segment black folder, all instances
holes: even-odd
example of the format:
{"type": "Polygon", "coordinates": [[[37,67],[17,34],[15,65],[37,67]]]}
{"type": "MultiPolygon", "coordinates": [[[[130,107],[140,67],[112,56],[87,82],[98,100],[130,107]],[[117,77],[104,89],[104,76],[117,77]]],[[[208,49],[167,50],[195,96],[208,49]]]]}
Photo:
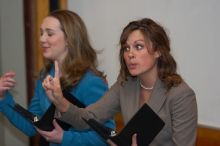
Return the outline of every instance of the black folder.
{"type": "Polygon", "coordinates": [[[106,139],[104,140],[110,139],[116,144],[119,146],[131,146],[132,135],[136,133],[137,133],[137,140],[138,146],[147,146],[152,142],[155,137],[161,130],[164,126],[165,124],[163,120],[146,104],[144,104],[137,112],[132,118],[118,134],[112,129],[109,128],[100,123],[94,119],[87,119],[89,120],[84,119],[85,122],[93,129],[103,138],[106,139]]]}
{"type": "MultiPolygon", "coordinates": [[[[56,108],[54,104],[52,102],[51,104],[47,110],[41,118],[40,118],[36,115],[35,115],[26,109],[24,108],[20,105],[16,103],[12,108],[23,116],[28,120],[34,124],[37,127],[42,130],[46,131],[50,131],[54,129],[53,123],[52,123],[54,119],[55,110],[56,108]]],[[[64,91],[63,94],[66,99],[73,104],[81,108],[85,108],[85,105],[82,103],[74,96],[73,95],[66,91],[64,91]]],[[[62,128],[63,130],[67,130],[72,126],[60,120],[56,119],[58,123],[62,128]]]]}

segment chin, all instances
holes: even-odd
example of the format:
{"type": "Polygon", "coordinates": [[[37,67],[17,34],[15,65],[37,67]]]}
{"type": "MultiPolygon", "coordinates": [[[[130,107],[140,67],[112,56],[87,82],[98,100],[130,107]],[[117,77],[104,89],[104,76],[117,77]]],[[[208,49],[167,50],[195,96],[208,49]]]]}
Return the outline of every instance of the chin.
{"type": "Polygon", "coordinates": [[[136,76],[140,74],[136,72],[129,72],[131,76],[136,76]]]}
{"type": "Polygon", "coordinates": [[[43,54],[43,56],[44,58],[49,60],[53,60],[53,57],[48,54],[43,54]]]}

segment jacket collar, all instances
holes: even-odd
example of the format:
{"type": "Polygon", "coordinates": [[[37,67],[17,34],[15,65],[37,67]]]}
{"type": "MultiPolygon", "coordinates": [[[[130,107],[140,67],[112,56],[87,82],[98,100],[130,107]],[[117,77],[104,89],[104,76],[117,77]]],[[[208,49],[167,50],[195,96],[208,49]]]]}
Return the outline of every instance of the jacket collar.
{"type": "MultiPolygon", "coordinates": [[[[160,109],[164,103],[166,99],[166,93],[167,91],[163,83],[160,79],[157,79],[157,80],[154,87],[152,92],[150,98],[147,103],[152,109],[153,111],[157,113],[160,109]]],[[[136,87],[138,96],[139,98],[140,92],[140,88],[141,88],[139,83],[140,81],[140,79],[137,79],[136,85],[137,85],[136,87]]],[[[137,103],[139,100],[138,98],[137,103]]]]}
{"type": "Polygon", "coordinates": [[[162,81],[158,79],[157,80],[155,84],[155,86],[150,97],[149,102],[148,100],[148,104],[157,114],[164,103],[166,99],[166,93],[167,91],[162,81]]]}

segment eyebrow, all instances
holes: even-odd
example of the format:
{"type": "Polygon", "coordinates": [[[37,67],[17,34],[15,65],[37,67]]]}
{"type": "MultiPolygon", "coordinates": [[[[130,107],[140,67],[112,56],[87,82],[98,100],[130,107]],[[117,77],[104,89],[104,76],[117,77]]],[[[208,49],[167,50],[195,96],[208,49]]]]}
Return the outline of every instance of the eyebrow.
{"type": "MultiPolygon", "coordinates": [[[[143,42],[145,43],[145,40],[141,39],[137,40],[135,40],[134,43],[143,42]]],[[[126,40],[125,44],[128,44],[126,40]]]]}
{"type": "Polygon", "coordinates": [[[41,32],[43,30],[49,31],[53,31],[54,32],[59,30],[60,29],[56,29],[46,28],[47,29],[40,28],[41,32]]]}
{"type": "Polygon", "coordinates": [[[142,39],[141,39],[137,40],[136,39],[135,43],[137,42],[141,42],[139,41],[144,42],[146,41],[142,39]]]}

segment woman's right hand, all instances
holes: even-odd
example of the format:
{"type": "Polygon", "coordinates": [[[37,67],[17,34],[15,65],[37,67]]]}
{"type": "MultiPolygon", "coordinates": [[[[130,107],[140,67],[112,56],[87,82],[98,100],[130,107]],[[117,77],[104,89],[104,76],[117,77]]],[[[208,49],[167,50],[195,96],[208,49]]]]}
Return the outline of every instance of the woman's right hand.
{"type": "Polygon", "coordinates": [[[54,77],[53,77],[49,75],[45,78],[42,84],[43,87],[47,95],[50,100],[51,101],[55,104],[56,108],[61,112],[65,112],[67,111],[70,104],[69,101],[64,98],[61,87],[60,80],[60,73],[58,63],[57,61],[54,62],[55,66],[55,73],[54,77]]]}
{"type": "Polygon", "coordinates": [[[15,86],[16,82],[14,78],[16,74],[14,73],[16,72],[7,72],[1,76],[0,79],[0,99],[4,99],[3,98],[6,91],[11,89],[15,86]]]}

